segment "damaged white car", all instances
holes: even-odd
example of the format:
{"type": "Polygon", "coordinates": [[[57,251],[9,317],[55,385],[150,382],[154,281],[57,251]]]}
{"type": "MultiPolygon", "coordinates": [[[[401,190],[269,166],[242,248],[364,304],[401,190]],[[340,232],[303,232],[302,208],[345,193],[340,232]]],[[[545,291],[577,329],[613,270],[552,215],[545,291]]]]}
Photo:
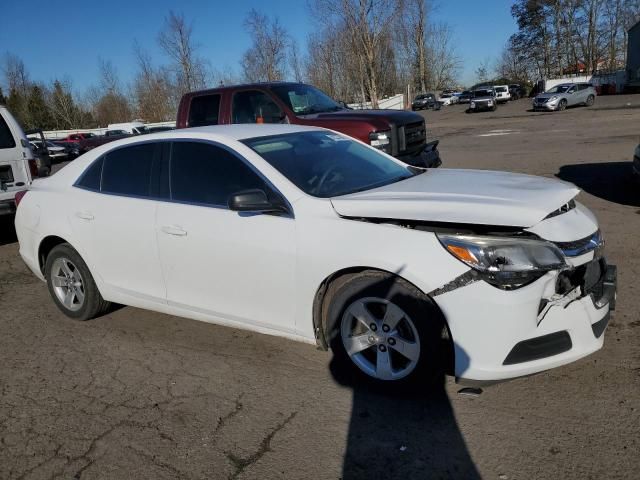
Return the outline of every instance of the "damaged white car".
{"type": "Polygon", "coordinates": [[[180,130],[126,139],[98,147],[17,198],[16,226],[22,258],[36,275],[46,282],[55,304],[68,316],[83,321],[101,314],[113,302],[309,342],[331,349],[347,368],[392,386],[408,382],[427,382],[446,369],[462,380],[487,382],[527,375],[574,361],[600,349],[610,312],[615,306],[616,269],[604,261],[602,236],[593,214],[574,199],[579,190],[571,184],[539,177],[487,171],[412,168],[365,144],[331,131],[308,127],[280,125],[233,125],[180,130]]]}

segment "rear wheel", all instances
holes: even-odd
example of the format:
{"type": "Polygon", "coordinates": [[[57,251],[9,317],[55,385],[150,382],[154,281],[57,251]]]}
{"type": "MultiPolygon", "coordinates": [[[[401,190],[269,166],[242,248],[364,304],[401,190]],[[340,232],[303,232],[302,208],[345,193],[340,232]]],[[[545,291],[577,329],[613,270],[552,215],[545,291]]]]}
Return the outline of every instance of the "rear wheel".
{"type": "Polygon", "coordinates": [[[78,253],[68,244],[60,244],[52,249],[46,260],[45,269],[45,275],[49,291],[57,307],[66,315],[71,318],[83,321],[93,318],[105,312],[110,304],[103,299],[87,266],[78,253]]]}
{"type": "Polygon", "coordinates": [[[325,299],[328,338],[337,362],[363,379],[389,386],[428,385],[440,378],[443,371],[442,344],[443,322],[439,311],[428,297],[404,280],[384,272],[368,271],[338,281],[330,286],[325,299]]]}
{"type": "Polygon", "coordinates": [[[594,103],[595,97],[593,95],[589,95],[585,104],[587,105],[585,106],[592,106],[594,103]]]}

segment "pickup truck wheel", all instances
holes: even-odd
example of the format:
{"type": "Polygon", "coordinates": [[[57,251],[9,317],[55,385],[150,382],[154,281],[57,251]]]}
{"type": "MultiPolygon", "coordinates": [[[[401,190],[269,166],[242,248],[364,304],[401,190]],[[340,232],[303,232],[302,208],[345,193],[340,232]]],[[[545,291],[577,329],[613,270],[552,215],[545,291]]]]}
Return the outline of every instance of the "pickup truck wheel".
{"type": "Polygon", "coordinates": [[[86,264],[77,252],[68,244],[64,243],[53,248],[47,257],[45,265],[45,276],[50,294],[58,308],[68,317],[82,321],[93,318],[105,312],[111,304],[103,299],[86,264]]]}
{"type": "Polygon", "coordinates": [[[340,369],[340,373],[351,372],[360,380],[373,382],[386,388],[426,386],[441,378],[444,370],[442,333],[443,329],[442,316],[433,302],[417,288],[400,278],[385,272],[367,271],[337,281],[330,285],[326,295],[323,310],[327,312],[327,333],[334,356],[335,365],[340,369]]]}

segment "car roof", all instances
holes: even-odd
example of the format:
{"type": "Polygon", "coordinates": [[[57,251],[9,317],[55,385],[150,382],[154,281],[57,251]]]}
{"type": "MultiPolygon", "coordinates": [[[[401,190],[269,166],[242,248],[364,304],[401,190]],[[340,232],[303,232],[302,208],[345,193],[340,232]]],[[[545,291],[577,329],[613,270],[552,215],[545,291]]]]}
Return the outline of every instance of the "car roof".
{"type": "Polygon", "coordinates": [[[212,134],[218,137],[223,137],[230,140],[240,140],[252,138],[307,131],[321,131],[326,130],[321,128],[308,126],[283,124],[231,124],[227,125],[221,125],[196,127],[174,130],[151,135],[156,135],[164,137],[183,137],[190,132],[202,134],[212,134]]]}

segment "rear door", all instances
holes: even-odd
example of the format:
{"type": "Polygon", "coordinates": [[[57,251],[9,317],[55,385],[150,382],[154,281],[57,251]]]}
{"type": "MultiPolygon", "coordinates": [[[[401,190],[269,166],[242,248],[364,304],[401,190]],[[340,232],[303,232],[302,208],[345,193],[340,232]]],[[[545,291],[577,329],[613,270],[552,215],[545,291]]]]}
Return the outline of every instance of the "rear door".
{"type": "Polygon", "coordinates": [[[31,182],[31,177],[28,165],[28,160],[32,158],[27,139],[19,126],[6,108],[0,108],[0,179],[2,182],[2,187],[0,190],[0,200],[12,199],[17,191],[24,190],[31,182]]]}
{"type": "Polygon", "coordinates": [[[146,142],[138,144],[128,145],[109,152],[95,161],[76,183],[76,190],[71,207],[70,221],[76,234],[82,241],[87,250],[85,254],[110,290],[115,291],[118,295],[132,297],[155,303],[166,303],[166,293],[158,256],[155,226],[158,198],[168,195],[168,180],[162,166],[164,148],[169,143],[157,142],[146,142]]]}

